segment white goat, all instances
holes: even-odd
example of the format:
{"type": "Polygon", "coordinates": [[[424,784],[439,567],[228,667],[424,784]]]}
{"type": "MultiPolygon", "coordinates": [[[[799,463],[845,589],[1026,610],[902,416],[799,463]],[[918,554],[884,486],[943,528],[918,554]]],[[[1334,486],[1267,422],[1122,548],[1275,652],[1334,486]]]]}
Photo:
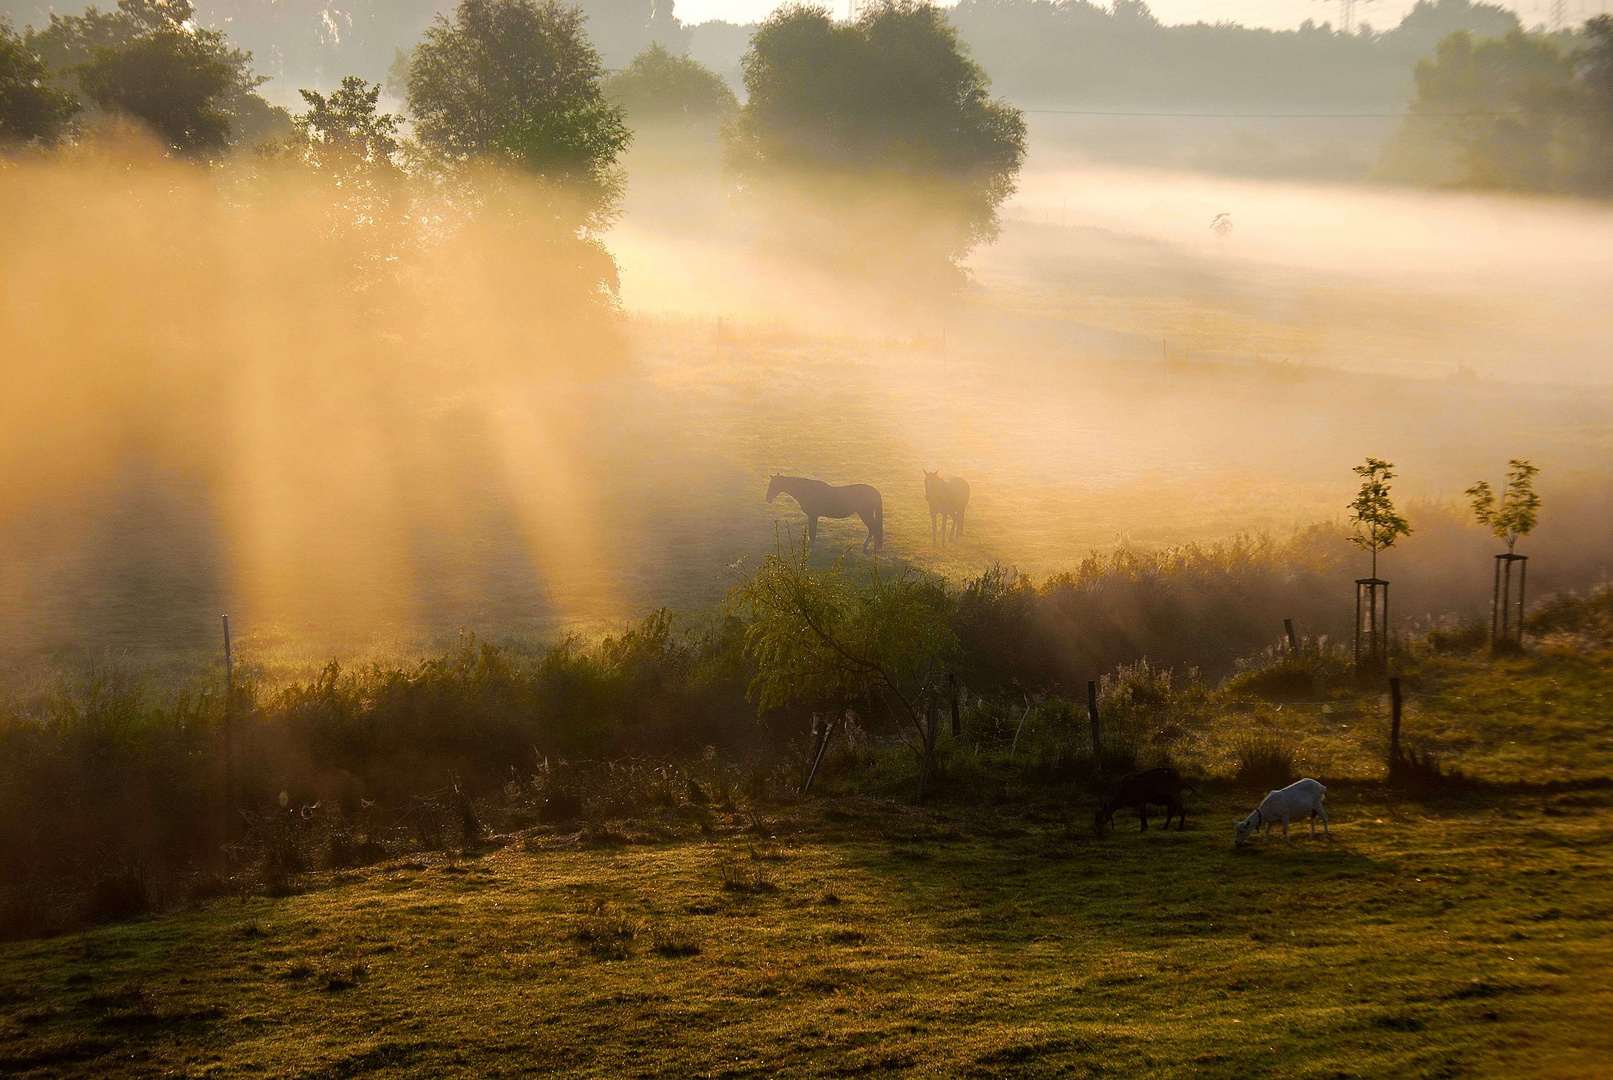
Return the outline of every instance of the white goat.
{"type": "Polygon", "coordinates": [[[1315,820],[1320,817],[1324,826],[1324,834],[1330,838],[1327,813],[1323,803],[1326,787],[1315,779],[1304,778],[1283,789],[1271,791],[1256,810],[1240,821],[1235,821],[1235,846],[1243,844],[1251,834],[1264,827],[1266,841],[1269,842],[1271,825],[1281,821],[1285,843],[1289,843],[1289,824],[1291,820],[1304,817],[1309,819],[1311,835],[1315,835],[1315,820]]]}

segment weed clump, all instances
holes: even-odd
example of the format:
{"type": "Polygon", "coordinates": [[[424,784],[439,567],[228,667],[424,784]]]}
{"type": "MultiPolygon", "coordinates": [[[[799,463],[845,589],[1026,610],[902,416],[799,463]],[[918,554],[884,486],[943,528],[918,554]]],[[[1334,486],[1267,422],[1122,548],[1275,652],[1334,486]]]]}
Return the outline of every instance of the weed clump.
{"type": "Polygon", "coordinates": [[[657,927],[653,933],[652,950],[658,955],[668,958],[682,958],[700,955],[703,947],[700,937],[692,931],[675,927],[657,927]]]}
{"type": "Polygon", "coordinates": [[[1244,786],[1273,789],[1285,787],[1295,779],[1295,761],[1292,749],[1275,735],[1268,733],[1246,733],[1234,743],[1234,753],[1236,762],[1235,781],[1244,786]]]}
{"type": "Polygon", "coordinates": [[[779,891],[777,886],[771,880],[765,868],[760,866],[751,867],[737,861],[723,863],[720,869],[723,891],[742,894],[773,894],[779,891]]]}
{"type": "Polygon", "coordinates": [[[619,961],[628,959],[632,954],[633,946],[640,932],[640,925],[635,921],[622,916],[607,914],[601,911],[584,919],[575,932],[575,938],[590,953],[600,960],[619,961]]]}

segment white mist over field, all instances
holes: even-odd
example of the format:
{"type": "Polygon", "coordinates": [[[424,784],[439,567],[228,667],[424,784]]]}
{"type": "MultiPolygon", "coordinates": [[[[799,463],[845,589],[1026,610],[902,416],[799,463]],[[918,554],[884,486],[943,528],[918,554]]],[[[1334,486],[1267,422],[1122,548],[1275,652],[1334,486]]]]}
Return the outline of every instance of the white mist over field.
{"type": "MultiPolygon", "coordinates": [[[[1477,478],[1498,479],[1509,456],[1535,460],[1548,503],[1540,540],[1575,545],[1574,583],[1607,561],[1603,507],[1613,464],[1613,406],[1603,354],[1613,216],[1583,204],[1240,181],[1032,160],[995,243],[977,249],[956,289],[905,288],[870,270],[803,258],[777,242],[781,214],[798,235],[820,225],[806,206],[759,211],[735,195],[713,166],[634,156],[625,214],[603,240],[621,266],[621,316],[615,327],[565,321],[569,268],[499,214],[404,256],[391,283],[354,294],[347,241],[333,240],[317,197],[271,173],[244,199],[175,164],[108,165],[93,158],[15,169],[5,176],[0,318],[16,383],[0,442],[0,603],[7,649],[167,646],[211,640],[219,610],[310,647],[439,637],[465,627],[494,637],[608,629],[658,607],[707,612],[800,513],[762,498],[771,472],[877,485],[884,497],[888,555],[962,580],[997,562],[1044,576],[1121,545],[1155,547],[1340,521],[1366,454],[1395,461],[1399,498],[1451,502],[1477,478]],[[967,542],[942,554],[931,546],[922,470],[965,476],[974,488],[967,542]],[[1233,228],[1220,238],[1209,227],[1224,212],[1233,228]]],[[[829,552],[862,542],[860,525],[830,522],[820,535],[829,552]]]]}

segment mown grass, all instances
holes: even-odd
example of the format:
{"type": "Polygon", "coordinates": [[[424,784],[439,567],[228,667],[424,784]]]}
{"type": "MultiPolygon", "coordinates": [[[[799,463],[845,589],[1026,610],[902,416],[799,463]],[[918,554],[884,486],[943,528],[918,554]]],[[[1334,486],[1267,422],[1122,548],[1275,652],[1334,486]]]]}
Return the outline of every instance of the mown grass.
{"type": "Polygon", "coordinates": [[[1137,833],[1128,813],[1111,834],[1094,835],[1084,781],[1039,766],[1085,741],[1084,718],[1051,698],[1034,709],[1015,764],[1004,751],[1019,711],[993,728],[982,704],[967,713],[964,742],[946,742],[932,806],[911,807],[901,756],[863,737],[828,758],[821,799],[776,804],[737,794],[634,800],[593,799],[579,817],[483,813],[494,834],[452,849],[391,856],[365,869],[307,870],[279,897],[230,898],[49,939],[0,945],[0,1074],[338,1077],[428,1075],[1402,1077],[1601,1076],[1613,1054],[1613,730],[1607,644],[1559,638],[1507,659],[1417,651],[1397,660],[1408,697],[1403,739],[1464,774],[1446,790],[1417,799],[1384,784],[1387,699],[1320,669],[1305,707],[1258,698],[1259,678],[1210,687],[1135,664],[1103,682],[1101,708],[1141,765],[1163,752],[1198,781],[1186,831],[1137,833]],[[1235,780],[1240,747],[1289,755],[1297,771],[1328,778],[1333,838],[1232,849],[1230,825],[1264,790],[1235,780]]]}
{"type": "Polygon", "coordinates": [[[179,915],[0,949],[0,1068],[17,1075],[579,1075],[1338,1076],[1599,1075],[1613,1050],[1605,1018],[1613,1004],[1612,791],[1588,790],[1546,796],[1480,795],[1427,803],[1401,802],[1370,786],[1332,792],[1334,839],[1234,852],[1227,823],[1251,796],[1225,791],[1191,805],[1187,832],[1091,834],[1083,808],[1047,803],[1010,810],[916,809],[866,798],[804,805],[771,818],[768,838],[718,815],[702,831],[670,812],[649,840],[599,850],[549,828],[477,857],[415,859],[333,877],[303,896],[225,902],[179,915]],[[725,889],[727,881],[765,879],[770,888],[725,889]]]}

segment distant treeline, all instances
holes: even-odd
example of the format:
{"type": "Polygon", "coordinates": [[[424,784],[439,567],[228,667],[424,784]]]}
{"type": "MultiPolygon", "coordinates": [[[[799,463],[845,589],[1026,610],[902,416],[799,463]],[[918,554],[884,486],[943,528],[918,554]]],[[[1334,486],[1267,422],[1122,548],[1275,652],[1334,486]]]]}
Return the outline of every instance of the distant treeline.
{"type": "MultiPolygon", "coordinates": [[[[1225,23],[1163,26],[1141,0],[1116,0],[1111,9],[1083,0],[964,0],[948,13],[997,90],[1019,104],[1078,102],[1091,105],[1257,107],[1349,104],[1400,108],[1410,99],[1412,65],[1454,30],[1466,30],[1480,37],[1500,37],[1520,27],[1516,15],[1500,6],[1463,0],[1422,0],[1392,31],[1345,34],[1324,23],[1284,32],[1225,23]]],[[[256,71],[304,85],[333,85],[344,75],[359,74],[375,82],[384,78],[399,50],[411,47],[436,15],[453,9],[447,0],[352,0],[338,8],[319,0],[201,0],[197,19],[252,52],[256,71]]],[[[688,26],[678,21],[672,0],[575,0],[586,19],[586,32],[609,68],[622,68],[652,43],[690,55],[739,84],[739,62],[756,27],[716,21],[688,26]]],[[[44,0],[0,0],[0,17],[9,14],[17,27],[47,25],[51,14],[73,14],[78,8],[44,0]]]]}
{"type": "Polygon", "coordinates": [[[1196,107],[1210,109],[1296,110],[1310,107],[1399,109],[1410,99],[1412,66],[1450,33],[1463,29],[1480,36],[1501,36],[1520,27],[1516,16],[1504,7],[1465,0],[1421,0],[1396,28],[1380,34],[1364,28],[1354,35],[1308,21],[1297,30],[1279,31],[1227,23],[1166,26],[1158,21],[1142,0],[1117,0],[1109,10],[1083,0],[962,0],[951,15],[975,57],[992,75],[996,89],[1020,104],[1079,104],[1094,107],[1196,107]]]}

